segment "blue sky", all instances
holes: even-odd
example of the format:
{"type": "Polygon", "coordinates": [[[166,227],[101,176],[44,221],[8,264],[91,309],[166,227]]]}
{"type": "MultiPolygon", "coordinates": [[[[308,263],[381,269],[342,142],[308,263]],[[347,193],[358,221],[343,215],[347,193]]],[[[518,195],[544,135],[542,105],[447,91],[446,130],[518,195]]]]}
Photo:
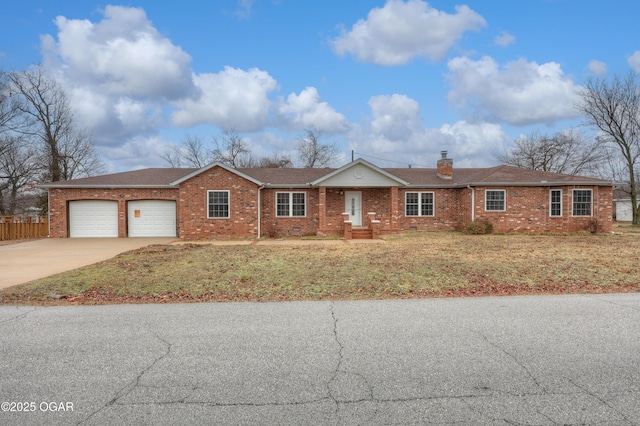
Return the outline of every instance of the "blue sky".
{"type": "Polygon", "coordinates": [[[22,70],[36,64],[56,75],[67,92],[78,124],[90,131],[109,172],[168,165],[159,155],[188,136],[201,136],[206,142],[226,129],[235,129],[257,156],[275,154],[295,156],[296,141],[305,128],[316,128],[323,142],[337,144],[342,155],[333,166],[339,167],[350,160],[351,152],[383,167],[434,166],[441,150],[447,150],[456,167],[483,167],[497,164],[496,156],[511,146],[515,138],[532,132],[553,133],[582,124],[574,108],[581,87],[589,77],[606,77],[640,71],[640,32],[637,28],[640,2],[616,0],[603,1],[567,0],[472,0],[465,2],[408,0],[370,1],[225,0],[205,2],[186,0],[176,3],[141,0],[134,3],[101,3],[88,0],[45,1],[29,0],[4,4],[0,24],[0,67],[5,71],[22,70]]]}

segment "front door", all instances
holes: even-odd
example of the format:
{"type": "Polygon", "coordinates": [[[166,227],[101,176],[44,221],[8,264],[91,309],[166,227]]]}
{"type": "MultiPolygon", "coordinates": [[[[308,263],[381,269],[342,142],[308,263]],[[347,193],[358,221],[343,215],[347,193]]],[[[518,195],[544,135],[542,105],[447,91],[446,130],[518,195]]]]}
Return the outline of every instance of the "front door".
{"type": "Polygon", "coordinates": [[[349,219],[354,227],[362,226],[362,193],[359,191],[345,191],[345,210],[349,215],[349,219]]]}

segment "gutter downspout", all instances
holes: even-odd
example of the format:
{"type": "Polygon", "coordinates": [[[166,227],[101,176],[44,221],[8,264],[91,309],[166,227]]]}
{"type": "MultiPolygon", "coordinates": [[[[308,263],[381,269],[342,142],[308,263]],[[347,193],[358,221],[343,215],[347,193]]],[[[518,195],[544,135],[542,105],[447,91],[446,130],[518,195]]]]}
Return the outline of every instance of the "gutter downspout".
{"type": "Polygon", "coordinates": [[[475,218],[475,189],[469,185],[467,185],[467,189],[468,187],[471,191],[471,221],[474,222],[475,218]]]}
{"type": "Polygon", "coordinates": [[[51,229],[50,210],[50,202],[51,198],[50,191],[52,189],[48,188],[47,191],[47,196],[48,194],[47,201],[47,212],[48,232],[48,238],[52,237],[51,236],[51,229]]]}

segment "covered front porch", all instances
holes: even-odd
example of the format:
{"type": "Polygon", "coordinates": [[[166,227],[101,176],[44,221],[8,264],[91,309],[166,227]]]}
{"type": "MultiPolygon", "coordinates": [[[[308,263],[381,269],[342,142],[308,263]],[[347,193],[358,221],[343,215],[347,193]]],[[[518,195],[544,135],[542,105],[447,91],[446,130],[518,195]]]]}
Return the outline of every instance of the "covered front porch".
{"type": "Polygon", "coordinates": [[[332,235],[342,235],[345,239],[360,238],[366,238],[377,239],[381,234],[399,232],[400,205],[398,188],[408,183],[363,160],[359,159],[310,184],[318,188],[318,229],[317,234],[321,236],[332,235]]]}

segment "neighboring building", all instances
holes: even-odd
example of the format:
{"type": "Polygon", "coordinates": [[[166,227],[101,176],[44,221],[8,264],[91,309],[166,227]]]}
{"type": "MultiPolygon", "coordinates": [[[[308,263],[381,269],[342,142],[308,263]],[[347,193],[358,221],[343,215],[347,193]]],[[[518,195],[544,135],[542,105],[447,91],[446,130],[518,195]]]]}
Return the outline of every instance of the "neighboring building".
{"type": "MultiPolygon", "coordinates": [[[[631,222],[633,219],[632,203],[630,198],[618,198],[614,200],[615,214],[615,220],[619,222],[631,222]]],[[[637,202],[638,206],[640,206],[640,202],[637,202]]]]}
{"type": "Polygon", "coordinates": [[[488,219],[497,232],[573,232],[586,230],[596,221],[604,233],[612,230],[612,183],[604,180],[542,172],[506,166],[454,169],[452,160],[443,152],[436,169],[414,168],[380,168],[362,159],[358,159],[338,169],[249,168],[237,169],[217,163],[198,169],[147,169],[41,185],[49,191],[50,236],[58,238],[71,237],[112,237],[169,236],[183,239],[280,237],[292,235],[341,235],[347,238],[365,237],[374,238],[382,234],[413,230],[460,230],[475,219],[488,219]]]}

